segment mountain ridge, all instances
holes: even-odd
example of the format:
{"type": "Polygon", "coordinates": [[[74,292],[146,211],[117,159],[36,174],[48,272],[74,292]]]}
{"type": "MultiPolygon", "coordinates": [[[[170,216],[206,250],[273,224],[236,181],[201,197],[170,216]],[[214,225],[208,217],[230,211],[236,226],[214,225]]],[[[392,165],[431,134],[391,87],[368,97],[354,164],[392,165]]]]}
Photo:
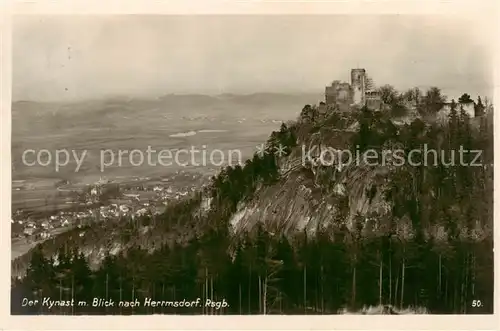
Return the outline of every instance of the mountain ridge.
{"type": "MultiPolygon", "coordinates": [[[[484,305],[481,312],[492,312],[492,229],[493,225],[492,202],[492,127],[486,115],[475,128],[466,112],[452,108],[447,123],[418,118],[409,123],[395,121],[390,112],[377,112],[353,107],[349,112],[320,112],[316,106],[305,105],[297,121],[284,124],[271,134],[262,153],[257,153],[243,165],[223,168],[202,190],[171,206],[162,214],[74,229],[32,250],[29,254],[13,262],[13,269],[21,273],[26,267],[28,280],[55,261],[55,268],[66,259],[75,263],[87,260],[99,294],[103,291],[103,273],[132,272],[132,298],[137,285],[148,296],[155,292],[154,284],[164,284],[166,278],[174,292],[180,289],[184,295],[207,295],[215,286],[221,295],[241,304],[228,310],[242,314],[242,292],[248,299],[248,311],[263,313],[302,312],[335,313],[347,306],[354,309],[360,305],[389,304],[403,309],[409,306],[428,307],[431,312],[452,313],[477,311],[468,306],[471,296],[480,295],[484,305]],[[425,145],[448,152],[464,145],[469,149],[484,148],[483,167],[395,164],[342,163],[322,164],[316,162],[325,148],[363,152],[371,149],[379,152],[400,146],[406,154],[425,145]],[[318,148],[305,161],[302,154],[304,146],[318,148]],[[251,287],[259,287],[258,301],[252,294],[251,287]],[[68,251],[75,251],[73,257],[64,257],[68,251]],[[282,156],[276,154],[277,148],[285,152],[282,156]]],[[[122,290],[123,283],[114,281],[113,288],[122,290]]]]}

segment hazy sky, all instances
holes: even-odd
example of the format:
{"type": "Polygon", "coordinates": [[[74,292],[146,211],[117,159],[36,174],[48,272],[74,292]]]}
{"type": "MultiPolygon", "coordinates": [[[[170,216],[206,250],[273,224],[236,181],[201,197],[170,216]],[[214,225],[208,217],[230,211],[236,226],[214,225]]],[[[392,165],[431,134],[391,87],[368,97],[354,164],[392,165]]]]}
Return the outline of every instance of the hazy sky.
{"type": "Polygon", "coordinates": [[[196,93],[311,92],[321,92],[333,79],[348,80],[351,67],[364,67],[377,85],[389,83],[399,88],[439,86],[451,97],[466,91],[474,97],[478,94],[492,96],[492,51],[493,43],[491,30],[483,19],[446,18],[435,16],[231,16],[17,16],[14,21],[13,42],[13,100],[61,100],[99,98],[109,95],[152,96],[174,93],[196,93]]]}

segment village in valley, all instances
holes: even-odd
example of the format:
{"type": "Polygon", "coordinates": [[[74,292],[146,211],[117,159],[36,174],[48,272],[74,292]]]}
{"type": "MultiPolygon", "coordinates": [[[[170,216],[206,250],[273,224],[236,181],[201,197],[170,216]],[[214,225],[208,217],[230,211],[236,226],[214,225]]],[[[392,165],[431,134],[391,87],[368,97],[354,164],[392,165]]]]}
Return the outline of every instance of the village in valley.
{"type": "MultiPolygon", "coordinates": [[[[93,184],[89,185],[82,191],[75,191],[65,198],[65,208],[54,210],[48,205],[44,211],[35,212],[21,209],[14,211],[11,222],[13,246],[16,243],[27,243],[31,246],[53,237],[58,234],[73,228],[82,228],[96,222],[109,222],[127,220],[133,220],[140,217],[161,214],[170,202],[177,201],[193,193],[205,182],[207,178],[198,173],[191,172],[177,171],[174,175],[155,181],[139,183],[118,184],[104,178],[93,184]]],[[[83,231],[80,235],[84,235],[83,231]]]]}

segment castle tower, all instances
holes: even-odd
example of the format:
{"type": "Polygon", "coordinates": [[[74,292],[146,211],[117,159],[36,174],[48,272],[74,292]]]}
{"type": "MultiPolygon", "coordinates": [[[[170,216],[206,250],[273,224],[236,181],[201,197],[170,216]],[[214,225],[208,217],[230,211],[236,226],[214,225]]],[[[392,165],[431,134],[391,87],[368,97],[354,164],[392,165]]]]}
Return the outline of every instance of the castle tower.
{"type": "Polygon", "coordinates": [[[357,105],[362,106],[365,104],[365,86],[366,70],[364,69],[352,69],[351,72],[351,86],[353,90],[353,103],[357,105]]]}

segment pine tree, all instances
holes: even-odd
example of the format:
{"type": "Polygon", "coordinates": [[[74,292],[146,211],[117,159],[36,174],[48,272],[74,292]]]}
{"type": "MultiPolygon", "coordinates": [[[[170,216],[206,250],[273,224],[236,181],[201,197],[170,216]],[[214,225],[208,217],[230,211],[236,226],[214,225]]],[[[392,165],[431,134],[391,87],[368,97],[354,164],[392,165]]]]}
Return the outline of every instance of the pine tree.
{"type": "MultiPolygon", "coordinates": [[[[30,262],[27,271],[24,283],[27,289],[33,297],[41,302],[42,298],[45,297],[52,296],[53,294],[55,275],[53,264],[51,260],[45,258],[44,254],[40,245],[35,247],[32,253],[30,262]]],[[[43,308],[40,304],[40,313],[44,312],[43,308]]]]}

